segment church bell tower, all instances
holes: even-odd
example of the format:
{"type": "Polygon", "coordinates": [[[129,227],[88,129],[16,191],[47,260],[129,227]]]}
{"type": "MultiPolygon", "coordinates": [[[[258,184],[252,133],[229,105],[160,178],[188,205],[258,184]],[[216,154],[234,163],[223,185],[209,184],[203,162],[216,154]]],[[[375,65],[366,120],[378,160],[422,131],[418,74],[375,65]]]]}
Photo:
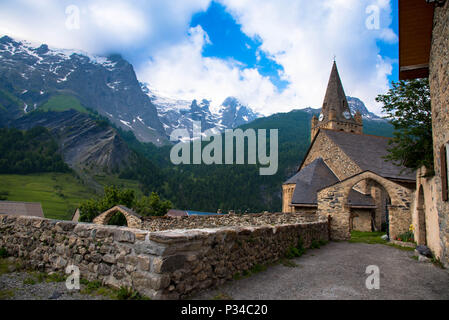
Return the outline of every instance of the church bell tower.
{"type": "Polygon", "coordinates": [[[363,133],[362,115],[358,112],[353,116],[349,107],[347,100],[337,68],[336,62],[334,61],[328,85],[321,112],[318,118],[315,115],[312,119],[311,128],[311,140],[313,140],[317,134],[320,128],[330,129],[352,133],[361,134],[363,133]]]}

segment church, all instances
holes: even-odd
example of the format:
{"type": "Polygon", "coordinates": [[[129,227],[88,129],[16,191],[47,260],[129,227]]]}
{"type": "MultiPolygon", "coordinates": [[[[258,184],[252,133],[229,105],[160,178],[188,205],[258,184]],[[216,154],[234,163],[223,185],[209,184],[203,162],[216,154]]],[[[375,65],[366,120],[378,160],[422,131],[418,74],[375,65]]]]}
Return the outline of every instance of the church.
{"type": "Polygon", "coordinates": [[[288,213],[300,212],[313,214],[317,213],[332,217],[333,221],[332,231],[335,239],[348,239],[351,230],[366,231],[389,231],[391,237],[407,231],[412,221],[410,210],[413,192],[416,187],[416,173],[388,162],[383,158],[388,154],[389,138],[364,134],[362,116],[359,112],[352,114],[345,94],[336,63],[334,61],[321,113],[318,118],[314,116],[311,121],[311,145],[296,174],[283,184],[283,212],[288,213]]]}

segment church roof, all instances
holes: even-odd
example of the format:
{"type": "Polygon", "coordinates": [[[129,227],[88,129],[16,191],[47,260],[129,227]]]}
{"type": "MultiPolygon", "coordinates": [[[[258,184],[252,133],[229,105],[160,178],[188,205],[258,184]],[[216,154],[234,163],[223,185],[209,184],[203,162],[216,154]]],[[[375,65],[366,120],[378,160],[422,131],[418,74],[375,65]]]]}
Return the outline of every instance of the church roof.
{"type": "Polygon", "coordinates": [[[337,146],[360,167],[362,171],[371,171],[385,178],[404,180],[416,180],[416,173],[408,169],[394,165],[391,161],[387,161],[383,158],[388,155],[389,141],[391,140],[388,138],[377,136],[361,134],[357,134],[340,131],[321,129],[337,146]]]}
{"type": "Polygon", "coordinates": [[[325,96],[322,111],[324,115],[324,121],[327,121],[329,118],[329,113],[332,108],[336,111],[336,118],[335,120],[343,122],[355,122],[354,118],[352,117],[351,113],[339,74],[337,66],[335,60],[334,62],[328,84],[327,90],[325,96]],[[345,111],[350,115],[349,119],[344,117],[345,111]]]}
{"type": "MultiPolygon", "coordinates": [[[[317,191],[340,181],[321,158],[318,158],[287,181],[285,184],[296,184],[291,203],[295,205],[317,205],[317,191]]],[[[374,206],[373,199],[369,196],[364,195],[354,190],[351,190],[348,201],[352,206],[374,206]]]]}

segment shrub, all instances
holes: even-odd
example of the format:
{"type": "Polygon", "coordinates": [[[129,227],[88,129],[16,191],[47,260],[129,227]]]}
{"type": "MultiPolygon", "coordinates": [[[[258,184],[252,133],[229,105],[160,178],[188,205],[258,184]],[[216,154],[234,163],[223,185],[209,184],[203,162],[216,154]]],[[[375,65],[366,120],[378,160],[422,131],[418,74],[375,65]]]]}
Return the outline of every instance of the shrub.
{"type": "Polygon", "coordinates": [[[395,239],[396,240],[404,242],[409,242],[413,243],[414,241],[414,235],[412,231],[408,231],[404,233],[397,236],[395,239]]]}
{"type": "Polygon", "coordinates": [[[117,292],[117,298],[120,300],[143,300],[144,298],[141,294],[131,288],[124,287],[122,286],[117,292]]]}
{"type": "Polygon", "coordinates": [[[8,253],[6,249],[4,248],[0,248],[0,258],[6,258],[8,257],[8,253]]]}
{"type": "Polygon", "coordinates": [[[304,243],[302,239],[300,238],[299,237],[298,242],[296,247],[290,246],[287,250],[285,257],[288,259],[292,259],[296,257],[300,257],[304,254],[306,250],[304,247],[304,243]]]}

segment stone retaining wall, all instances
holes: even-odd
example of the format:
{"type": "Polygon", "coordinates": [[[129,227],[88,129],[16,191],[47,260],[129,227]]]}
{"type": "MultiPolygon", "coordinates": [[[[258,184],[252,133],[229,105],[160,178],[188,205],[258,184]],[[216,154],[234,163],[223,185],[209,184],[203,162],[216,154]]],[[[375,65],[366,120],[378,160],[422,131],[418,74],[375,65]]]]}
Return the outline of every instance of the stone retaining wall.
{"type": "Polygon", "coordinates": [[[328,240],[328,225],[325,219],[286,225],[247,227],[227,227],[212,229],[177,230],[153,232],[144,230],[60,221],[29,217],[0,216],[0,247],[6,248],[9,254],[24,261],[27,267],[48,271],[64,271],[67,265],[77,265],[80,269],[82,277],[91,280],[100,280],[106,285],[118,288],[122,286],[130,287],[153,299],[179,299],[204,289],[221,284],[230,279],[237,273],[251,269],[254,265],[271,263],[284,256],[289,247],[297,244],[299,236],[304,242],[304,246],[308,248],[313,240],[328,240]]]}

